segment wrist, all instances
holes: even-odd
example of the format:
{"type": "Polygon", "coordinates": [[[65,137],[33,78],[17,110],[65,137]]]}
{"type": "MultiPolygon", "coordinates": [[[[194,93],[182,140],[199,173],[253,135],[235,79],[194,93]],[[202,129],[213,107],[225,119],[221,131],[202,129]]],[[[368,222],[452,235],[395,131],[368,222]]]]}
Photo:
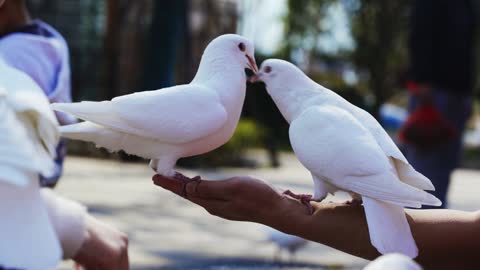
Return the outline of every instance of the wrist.
{"type": "Polygon", "coordinates": [[[73,260],[78,261],[83,261],[85,257],[86,258],[89,257],[88,252],[90,249],[90,245],[92,241],[92,234],[90,230],[91,217],[88,213],[85,218],[85,227],[83,235],[83,241],[80,247],[76,250],[75,254],[72,258],[73,260]]]}
{"type": "Polygon", "coordinates": [[[274,207],[268,209],[260,216],[256,222],[260,223],[284,232],[290,234],[297,235],[308,222],[311,217],[306,206],[301,203],[297,200],[283,196],[279,198],[274,207]]]}

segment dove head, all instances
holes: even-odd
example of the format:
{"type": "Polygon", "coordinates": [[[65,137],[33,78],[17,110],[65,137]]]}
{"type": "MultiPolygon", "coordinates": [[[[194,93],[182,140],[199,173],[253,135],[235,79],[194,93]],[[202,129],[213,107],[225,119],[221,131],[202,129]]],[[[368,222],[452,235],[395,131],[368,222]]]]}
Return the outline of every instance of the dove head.
{"type": "Polygon", "coordinates": [[[254,54],[254,47],[252,42],[246,38],[242,36],[234,34],[225,34],[216,38],[210,42],[203,53],[199,69],[195,78],[197,80],[206,78],[210,78],[213,74],[221,72],[230,72],[233,68],[233,72],[237,72],[243,76],[245,76],[244,71],[245,67],[251,70],[255,73],[259,71],[255,61],[254,54]]]}
{"type": "Polygon", "coordinates": [[[262,81],[266,84],[267,88],[270,88],[278,86],[285,86],[287,82],[290,82],[304,79],[306,76],[298,67],[291,63],[287,61],[279,59],[267,59],[262,63],[260,68],[256,75],[251,77],[251,82],[262,81]]]}
{"type": "Polygon", "coordinates": [[[290,62],[278,59],[267,59],[262,63],[258,73],[250,78],[250,82],[260,81],[264,82],[268,92],[275,102],[277,106],[289,123],[301,109],[301,104],[315,93],[311,89],[315,89],[317,84],[307,76],[296,66],[290,62]]]}

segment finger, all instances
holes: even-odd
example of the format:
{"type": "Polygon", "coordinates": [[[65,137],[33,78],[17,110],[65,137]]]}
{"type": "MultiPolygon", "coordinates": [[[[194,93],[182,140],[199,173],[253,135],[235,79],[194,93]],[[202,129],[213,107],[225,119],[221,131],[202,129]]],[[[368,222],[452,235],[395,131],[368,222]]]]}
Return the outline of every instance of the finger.
{"type": "Polygon", "coordinates": [[[129,269],[129,265],[128,250],[125,250],[124,253],[121,258],[120,264],[118,268],[120,270],[127,270],[129,269]]]}
{"type": "Polygon", "coordinates": [[[182,181],[175,178],[168,177],[160,175],[154,175],[152,179],[155,185],[159,186],[172,192],[180,196],[184,196],[184,191],[186,191],[186,199],[187,199],[205,208],[211,208],[216,206],[212,205],[216,203],[217,199],[211,196],[210,185],[204,185],[204,183],[208,183],[211,181],[193,181],[186,184],[182,181]],[[202,185],[202,189],[198,188],[202,185]],[[204,189],[203,186],[208,186],[204,189]]]}
{"type": "Polygon", "coordinates": [[[193,181],[186,184],[186,188],[187,197],[194,197],[206,199],[220,200],[227,201],[231,198],[234,191],[238,185],[237,180],[233,179],[228,179],[226,180],[209,180],[193,181]]]}
{"type": "Polygon", "coordinates": [[[220,180],[215,181],[209,180],[193,181],[186,183],[178,179],[157,174],[153,176],[152,181],[153,179],[154,184],[170,191],[180,196],[185,196],[184,191],[186,191],[187,197],[199,197],[207,199],[226,200],[231,196],[238,185],[238,180],[234,179],[220,180]]]}
{"type": "Polygon", "coordinates": [[[180,196],[183,196],[184,184],[185,183],[177,179],[160,175],[156,174],[158,175],[154,175],[152,179],[155,185],[159,186],[172,192],[180,196]]]}

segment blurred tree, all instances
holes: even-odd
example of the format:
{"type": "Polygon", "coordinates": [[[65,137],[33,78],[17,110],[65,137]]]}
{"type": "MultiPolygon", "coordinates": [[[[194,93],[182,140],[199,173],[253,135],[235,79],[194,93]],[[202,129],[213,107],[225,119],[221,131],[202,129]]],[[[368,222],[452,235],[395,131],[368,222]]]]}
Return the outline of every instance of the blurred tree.
{"type": "Polygon", "coordinates": [[[355,47],[351,53],[346,54],[342,50],[332,57],[340,61],[352,61],[360,73],[367,72],[368,87],[375,98],[372,110],[373,114],[377,117],[380,105],[393,95],[398,87],[398,80],[400,73],[404,71],[406,64],[406,49],[408,15],[411,0],[399,1],[369,0],[288,0],[288,13],[285,18],[285,44],[279,53],[284,59],[291,59],[296,50],[302,50],[304,56],[304,67],[306,72],[310,74],[315,58],[326,56],[319,49],[319,37],[331,29],[325,29],[322,21],[327,15],[329,8],[332,4],[342,4],[350,18],[350,25],[355,47]]]}
{"type": "Polygon", "coordinates": [[[325,30],[322,25],[322,20],[326,15],[328,6],[337,0],[288,0],[287,6],[288,10],[285,19],[285,27],[284,31],[285,35],[285,41],[283,46],[280,51],[280,57],[287,59],[291,59],[292,53],[296,50],[301,49],[310,56],[312,56],[312,51],[318,50],[318,40],[321,34],[325,30]]]}
{"type": "MultiPolygon", "coordinates": [[[[176,1],[153,1],[153,7],[152,22],[150,26],[149,36],[147,44],[147,51],[145,60],[144,79],[144,85],[143,89],[159,89],[165,87],[171,86],[175,84],[175,68],[177,52],[189,43],[181,41],[187,40],[188,30],[188,0],[178,0],[176,1]]],[[[184,52],[190,52],[189,46],[184,52]]]]}
{"type": "Polygon", "coordinates": [[[353,37],[356,43],[356,47],[352,54],[354,62],[358,69],[362,69],[368,71],[369,76],[368,80],[370,89],[376,98],[372,109],[374,116],[378,118],[379,109],[381,105],[393,95],[398,87],[398,79],[401,73],[405,70],[407,55],[408,19],[411,0],[399,1],[369,0],[354,1],[350,0],[344,1],[347,10],[351,15],[353,37]]]}
{"type": "Polygon", "coordinates": [[[152,0],[139,0],[135,1],[123,0],[107,0],[106,19],[106,24],[104,40],[104,53],[105,57],[104,72],[105,77],[104,81],[105,85],[103,92],[99,95],[101,99],[110,99],[116,96],[130,93],[135,89],[140,89],[141,76],[143,69],[143,57],[146,32],[150,23],[152,0]]]}

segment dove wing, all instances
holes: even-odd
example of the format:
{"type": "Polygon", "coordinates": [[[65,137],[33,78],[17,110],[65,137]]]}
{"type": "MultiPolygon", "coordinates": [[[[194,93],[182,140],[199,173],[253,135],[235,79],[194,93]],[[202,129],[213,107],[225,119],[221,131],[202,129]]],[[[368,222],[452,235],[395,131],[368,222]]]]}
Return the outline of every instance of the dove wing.
{"type": "Polygon", "coordinates": [[[342,189],[372,198],[405,206],[417,207],[429,199],[433,200],[428,193],[399,181],[394,170],[388,162],[388,159],[374,138],[366,128],[347,111],[333,106],[313,106],[306,110],[292,122],[289,132],[291,143],[296,155],[303,165],[309,169],[313,174],[329,179],[330,183],[342,189]]]}
{"type": "Polygon", "coordinates": [[[218,94],[214,91],[198,85],[181,85],[160,90],[140,92],[114,98],[110,101],[96,102],[84,102],[69,104],[53,104],[54,109],[75,115],[80,118],[118,131],[154,139],[162,142],[176,144],[185,143],[202,138],[215,132],[223,126],[227,120],[227,113],[220,100],[218,94]]]}
{"type": "Polygon", "coordinates": [[[435,190],[435,189],[431,181],[413,168],[391,138],[374,117],[367,112],[350,104],[349,104],[354,110],[351,114],[367,128],[373,136],[384,153],[389,157],[392,164],[396,169],[398,175],[401,181],[420,189],[429,190],[435,190]]]}

